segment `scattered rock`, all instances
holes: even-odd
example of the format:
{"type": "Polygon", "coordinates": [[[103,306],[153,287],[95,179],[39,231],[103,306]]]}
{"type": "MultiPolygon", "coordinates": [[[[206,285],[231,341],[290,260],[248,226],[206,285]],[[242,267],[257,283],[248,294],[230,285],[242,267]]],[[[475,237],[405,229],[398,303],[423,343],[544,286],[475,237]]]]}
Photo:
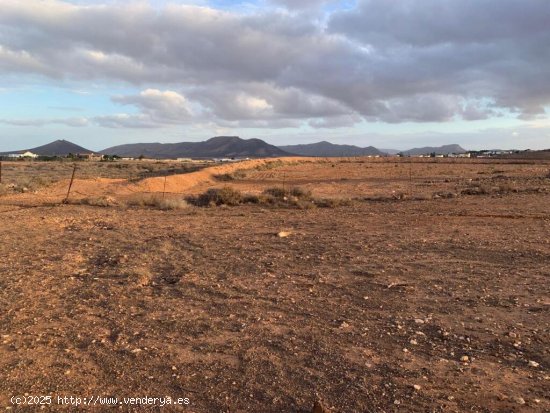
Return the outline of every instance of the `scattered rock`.
{"type": "Polygon", "coordinates": [[[514,397],[514,401],[518,404],[521,405],[525,405],[526,402],[525,401],[522,397],[516,397],[515,399],[514,397]]]}
{"type": "Polygon", "coordinates": [[[321,403],[323,402],[317,401],[316,401],[312,409],[311,413],[330,413],[330,410],[321,403]]]}
{"type": "Polygon", "coordinates": [[[462,356],[460,360],[461,362],[465,362],[465,363],[469,361],[470,360],[468,356],[464,355],[466,356],[462,356]]]}
{"type": "Polygon", "coordinates": [[[536,362],[531,360],[531,361],[528,362],[528,365],[531,367],[537,368],[541,365],[540,364],[536,362]]]}
{"type": "Polygon", "coordinates": [[[421,386],[417,384],[416,384],[414,385],[413,386],[414,390],[418,391],[421,390],[421,386]]]}
{"type": "Polygon", "coordinates": [[[291,232],[289,231],[281,231],[276,235],[281,238],[285,238],[291,235],[291,232]]]}

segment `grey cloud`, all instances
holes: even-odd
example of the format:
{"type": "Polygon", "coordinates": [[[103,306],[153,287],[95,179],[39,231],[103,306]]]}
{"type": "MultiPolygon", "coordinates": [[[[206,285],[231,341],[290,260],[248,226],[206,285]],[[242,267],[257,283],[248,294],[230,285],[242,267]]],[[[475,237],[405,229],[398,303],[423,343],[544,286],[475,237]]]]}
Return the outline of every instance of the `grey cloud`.
{"type": "Polygon", "coordinates": [[[283,6],[289,9],[305,9],[318,7],[331,2],[333,2],[336,0],[271,0],[272,3],[283,6]]]}
{"type": "Polygon", "coordinates": [[[359,0],[358,9],[334,13],[330,26],[334,30],[360,40],[365,43],[378,45],[392,43],[426,46],[445,43],[488,43],[511,39],[531,38],[542,34],[545,38],[548,34],[548,23],[550,19],[550,4],[545,0],[402,0],[397,1],[359,0]]]}
{"type": "Polygon", "coordinates": [[[127,96],[116,96],[112,98],[113,101],[125,105],[133,105],[137,107],[141,110],[142,114],[150,118],[151,122],[166,123],[180,123],[191,118],[192,114],[187,99],[182,95],[173,91],[162,91],[155,89],[149,89],[142,91],[139,95],[127,96]]]}
{"type": "Polygon", "coordinates": [[[92,121],[102,127],[115,129],[122,128],[134,128],[139,129],[144,128],[148,129],[153,128],[159,128],[161,125],[151,120],[151,118],[146,115],[140,114],[130,114],[123,113],[119,114],[97,116],[92,119],[92,121]]]}
{"type": "MultiPolygon", "coordinates": [[[[326,28],[305,14],[274,11],[244,15],[202,7],[172,5],[158,11],[142,3],[85,7],[54,0],[0,0],[0,74],[20,73],[39,74],[52,78],[95,79],[130,82],[146,90],[150,87],[175,90],[190,100],[183,106],[176,102],[155,101],[151,96],[117,97],[116,102],[137,107],[139,115],[117,115],[95,118],[98,123],[108,126],[156,127],[195,119],[220,123],[278,125],[283,124],[336,125],[361,119],[384,122],[470,120],[496,116],[507,110],[521,117],[541,116],[550,102],[550,27],[550,4],[545,0],[444,0],[360,1],[355,9],[333,13],[326,28]],[[193,104],[200,105],[200,112],[192,114],[193,104]]],[[[278,1],[298,8],[323,1],[278,1]]]]}
{"type": "Polygon", "coordinates": [[[216,117],[227,120],[248,119],[257,119],[261,118],[268,119],[301,119],[338,116],[353,112],[353,110],[334,100],[304,92],[296,88],[279,88],[272,85],[261,83],[251,83],[228,86],[208,87],[197,88],[189,92],[189,96],[199,102],[216,117]]]}

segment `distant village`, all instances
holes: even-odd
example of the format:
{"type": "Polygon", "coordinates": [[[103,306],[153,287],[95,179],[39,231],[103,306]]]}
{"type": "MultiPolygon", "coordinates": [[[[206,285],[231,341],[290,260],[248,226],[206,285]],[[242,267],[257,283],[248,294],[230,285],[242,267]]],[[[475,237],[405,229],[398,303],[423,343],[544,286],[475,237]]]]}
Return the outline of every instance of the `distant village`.
{"type": "MultiPolygon", "coordinates": [[[[115,155],[107,155],[92,153],[81,153],[61,155],[40,155],[29,151],[19,153],[11,153],[0,155],[0,159],[9,161],[24,160],[36,160],[47,161],[63,159],[77,161],[122,161],[163,160],[158,158],[149,158],[144,156],[134,157],[122,157],[115,155]]],[[[382,155],[368,155],[363,157],[371,158],[392,157],[431,158],[489,158],[521,153],[531,151],[505,150],[483,150],[481,151],[470,151],[463,153],[456,153],[442,154],[438,153],[414,154],[406,154],[402,153],[382,155]]],[[[170,159],[171,161],[190,162],[198,161],[203,162],[207,161],[214,162],[233,162],[251,159],[247,157],[245,158],[228,157],[226,158],[196,159],[192,158],[182,158],[170,159]]]]}
{"type": "MultiPolygon", "coordinates": [[[[37,154],[30,151],[20,153],[13,153],[0,155],[0,159],[5,161],[30,160],[46,161],[59,160],[84,161],[123,161],[162,160],[158,158],[150,158],[143,156],[135,157],[122,157],[115,155],[105,155],[93,153],[82,153],[50,156],[37,154]]],[[[415,154],[414,155],[401,153],[384,155],[373,155],[361,156],[368,158],[396,157],[417,158],[489,158],[502,156],[529,151],[506,150],[485,150],[483,151],[471,151],[463,153],[457,153],[441,154],[437,153],[415,154]]],[[[251,159],[249,158],[232,158],[221,158],[201,159],[187,158],[165,159],[167,160],[183,162],[235,162],[251,159]]]]}

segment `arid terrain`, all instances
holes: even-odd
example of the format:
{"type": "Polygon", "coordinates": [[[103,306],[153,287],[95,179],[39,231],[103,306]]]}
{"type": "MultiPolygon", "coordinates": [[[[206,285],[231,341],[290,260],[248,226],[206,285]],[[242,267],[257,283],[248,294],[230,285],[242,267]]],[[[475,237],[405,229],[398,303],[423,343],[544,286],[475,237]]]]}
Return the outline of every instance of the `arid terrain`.
{"type": "MultiPolygon", "coordinates": [[[[391,158],[321,159],[286,158],[274,160],[254,160],[182,172],[177,165],[157,165],[152,176],[139,175],[143,164],[120,167],[80,162],[68,201],[64,205],[72,169],[70,164],[39,163],[5,163],[0,200],[0,408],[38,412],[37,406],[17,407],[9,400],[14,396],[188,397],[189,406],[118,406],[123,411],[310,413],[317,400],[329,412],[548,412],[550,403],[550,161],[391,158]],[[224,186],[243,194],[231,207],[217,197],[206,207],[193,205],[193,197],[224,186]],[[24,179],[34,179],[36,184],[24,190],[24,179]]],[[[86,411],[87,407],[49,405],[43,411],[86,411]]],[[[95,411],[115,411],[120,409],[102,406],[95,411]]]]}

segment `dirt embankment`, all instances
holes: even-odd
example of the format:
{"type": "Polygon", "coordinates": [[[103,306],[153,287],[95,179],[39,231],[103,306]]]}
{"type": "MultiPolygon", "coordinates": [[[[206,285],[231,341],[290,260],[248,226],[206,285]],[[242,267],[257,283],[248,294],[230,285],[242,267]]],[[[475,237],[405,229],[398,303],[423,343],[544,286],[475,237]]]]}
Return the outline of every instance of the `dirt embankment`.
{"type": "MultiPolygon", "coordinates": [[[[206,185],[210,185],[216,182],[215,175],[230,174],[238,170],[244,170],[256,168],[271,163],[287,163],[301,161],[315,161],[314,158],[289,157],[284,158],[257,159],[214,166],[190,173],[153,177],[134,182],[124,179],[97,178],[93,179],[78,179],[78,170],[71,189],[71,196],[77,198],[96,196],[106,196],[123,197],[138,193],[176,193],[180,194],[193,193],[193,188],[206,185]]],[[[32,194],[20,194],[12,196],[20,200],[27,199],[50,201],[60,201],[67,195],[70,179],[63,179],[50,186],[43,188],[32,194]]]]}

